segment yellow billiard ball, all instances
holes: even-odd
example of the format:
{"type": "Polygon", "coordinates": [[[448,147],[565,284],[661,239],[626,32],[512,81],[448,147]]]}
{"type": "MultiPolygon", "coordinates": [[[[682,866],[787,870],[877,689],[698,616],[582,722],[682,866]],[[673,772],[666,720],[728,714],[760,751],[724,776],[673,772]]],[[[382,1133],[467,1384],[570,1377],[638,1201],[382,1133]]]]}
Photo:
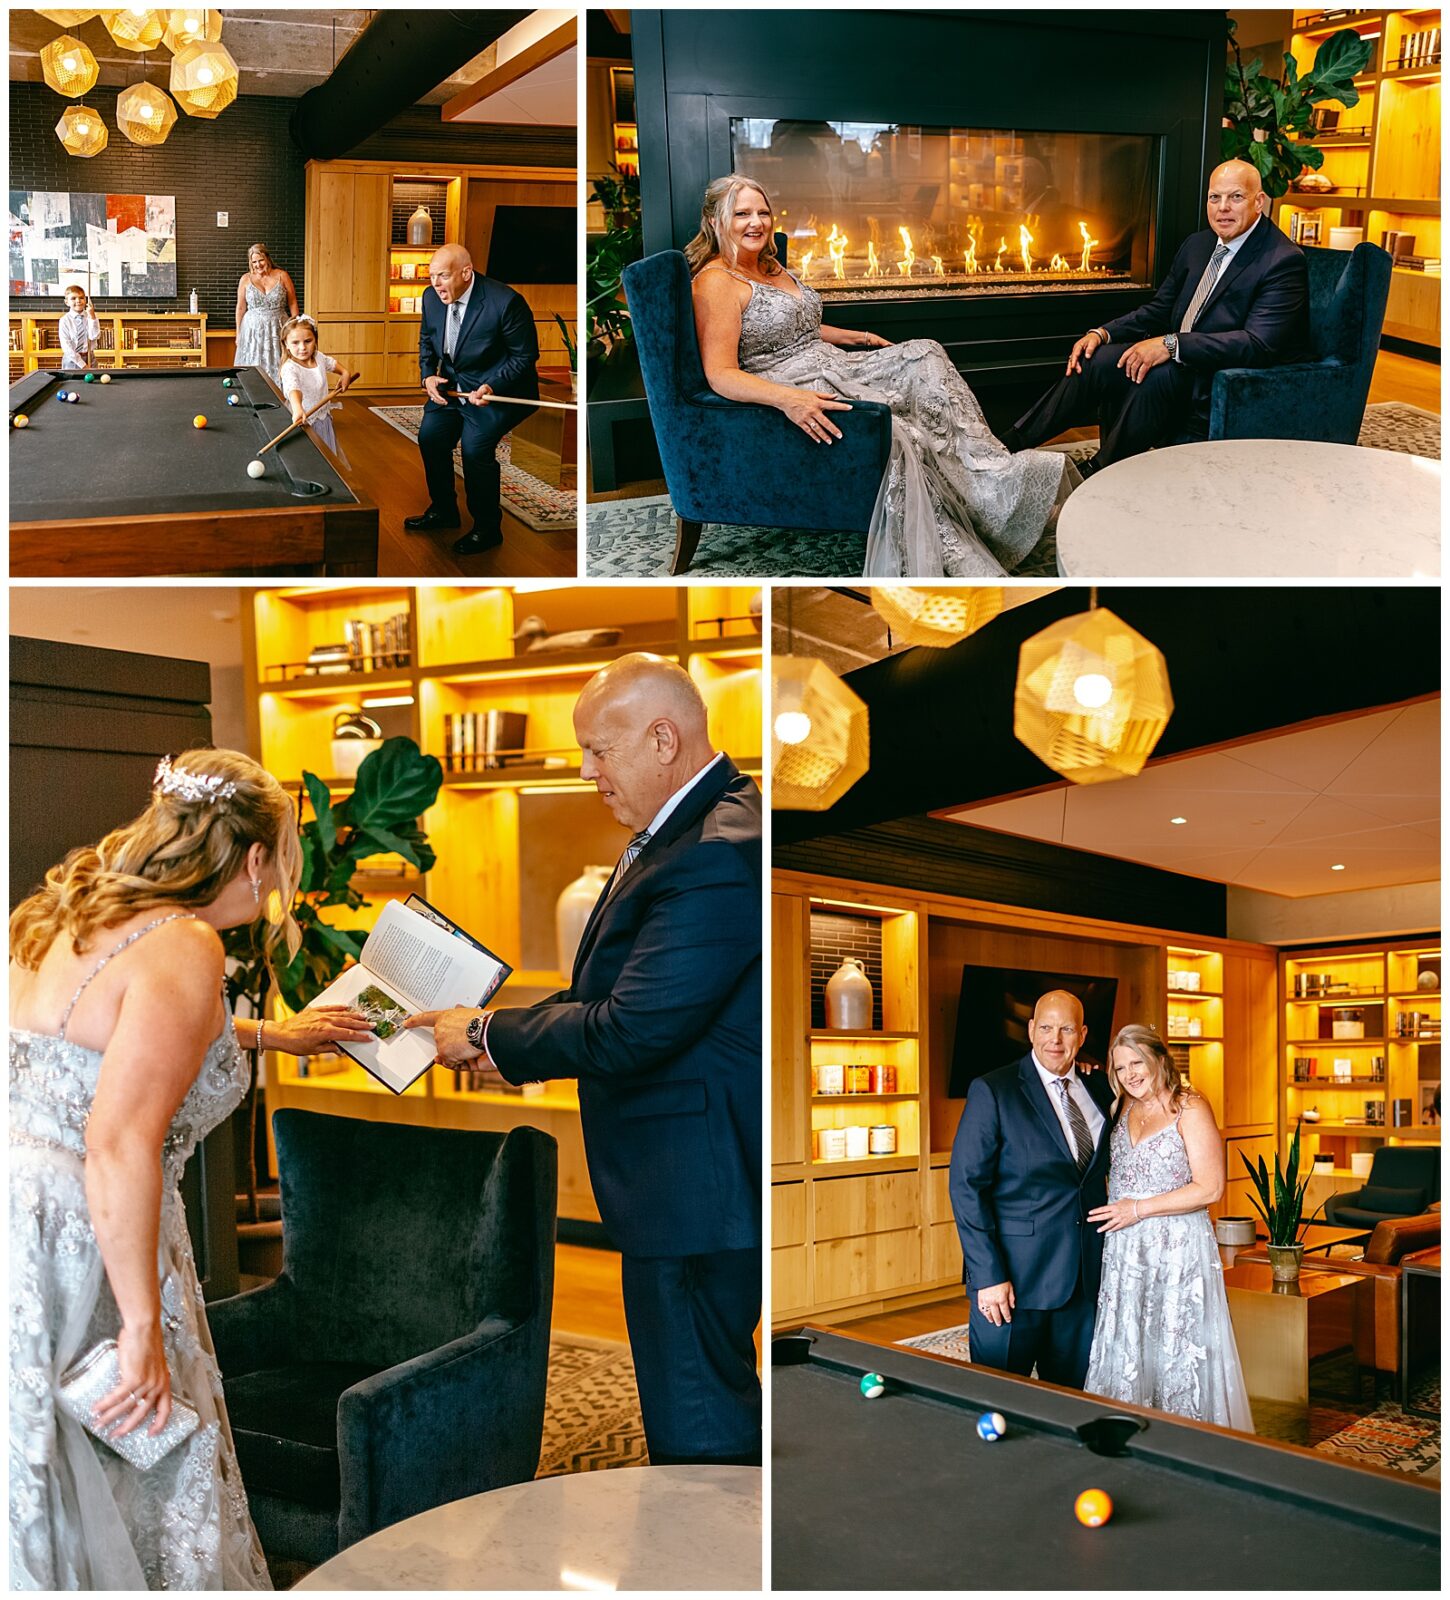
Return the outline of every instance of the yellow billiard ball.
{"type": "Polygon", "coordinates": [[[1086,1527],[1097,1528],[1107,1524],[1113,1513],[1113,1502],[1106,1492],[1096,1489],[1090,1489],[1083,1492],[1077,1497],[1074,1508],[1077,1519],[1086,1527]]]}
{"type": "Polygon", "coordinates": [[[14,427],[18,429],[28,427],[30,418],[25,414],[18,413],[12,419],[14,427]]]}
{"type": "Polygon", "coordinates": [[[207,420],[206,416],[202,414],[198,414],[193,419],[193,426],[197,429],[204,429],[207,425],[207,420]]]}

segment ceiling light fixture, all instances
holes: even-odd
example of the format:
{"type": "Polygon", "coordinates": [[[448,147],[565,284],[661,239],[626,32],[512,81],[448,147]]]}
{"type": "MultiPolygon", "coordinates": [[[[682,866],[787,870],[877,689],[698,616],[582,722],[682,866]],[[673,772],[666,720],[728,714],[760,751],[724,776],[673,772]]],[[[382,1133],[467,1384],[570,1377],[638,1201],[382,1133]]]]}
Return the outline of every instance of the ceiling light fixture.
{"type": "Polygon", "coordinates": [[[1341,872],[1346,870],[1345,864],[1341,863],[1331,865],[1330,871],[1341,872]]]}
{"type": "Polygon", "coordinates": [[[163,144],[177,121],[177,112],[172,100],[160,89],[144,81],[123,92],[118,98],[116,110],[118,130],[133,143],[139,146],[150,147],[163,144]]]}
{"type": "Polygon", "coordinates": [[[82,104],[67,108],[56,125],[55,131],[67,153],[73,156],[85,158],[93,157],[107,147],[108,131],[99,115],[82,104]]]}
{"type": "Polygon", "coordinates": [[[1182,816],[1175,816],[1170,819],[1171,824],[1176,825],[1183,825],[1187,823],[1188,819],[1182,816]]]}
{"type": "Polygon", "coordinates": [[[68,98],[78,98],[89,92],[98,79],[99,67],[93,54],[83,42],[64,33],[41,50],[39,56],[44,82],[54,91],[68,98]]]}
{"type": "Polygon", "coordinates": [[[221,38],[223,17],[221,11],[196,8],[167,10],[162,42],[173,53],[194,42],[216,42],[221,38]]]}
{"type": "Polygon", "coordinates": [[[164,11],[138,8],[125,8],[100,12],[101,18],[114,42],[120,47],[138,53],[155,49],[162,41],[166,20],[164,11]]]}
{"type": "Polygon", "coordinates": [[[237,97],[239,74],[237,64],[225,46],[219,43],[199,41],[182,47],[172,58],[170,88],[172,96],[187,114],[208,120],[217,118],[237,97]]]}
{"type": "Polygon", "coordinates": [[[828,809],[869,769],[868,711],[865,705],[822,660],[794,654],[793,619],[794,589],[787,589],[787,654],[771,656],[772,753],[772,808],[820,811],[828,809]]]}
{"type": "Polygon", "coordinates": [[[942,648],[954,645],[980,629],[1002,611],[1005,597],[1002,587],[951,587],[890,584],[872,587],[871,603],[900,643],[942,648]]]}

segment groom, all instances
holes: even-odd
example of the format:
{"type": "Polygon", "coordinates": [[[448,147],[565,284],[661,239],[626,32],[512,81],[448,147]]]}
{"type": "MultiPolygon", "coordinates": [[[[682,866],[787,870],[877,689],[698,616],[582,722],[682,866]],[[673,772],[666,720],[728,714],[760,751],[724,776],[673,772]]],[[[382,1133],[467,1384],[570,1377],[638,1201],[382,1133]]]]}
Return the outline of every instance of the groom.
{"type": "Polygon", "coordinates": [[[1018,1063],[992,1071],[972,1082],[951,1153],[950,1193],[964,1255],[966,1281],[973,1298],[969,1336],[972,1361],[1025,1376],[1034,1370],[1046,1382],[1081,1389],[1089,1363],[1104,1240],[1086,1216],[1105,1202],[1112,1095],[1105,1073],[1078,1074],[1074,1062],[1087,1034],[1080,1000],[1066,991],[1051,991],[1038,999],[1030,1025],[1031,1052],[1018,1063]]]}
{"type": "Polygon", "coordinates": [[[1219,369],[1268,366],[1301,359],[1307,349],[1309,296],[1306,257],[1271,221],[1259,174],[1249,163],[1229,160],[1211,174],[1207,199],[1208,229],[1191,236],[1180,248],[1162,286],[1150,302],[1085,334],[1073,345],[1063,378],[1001,438],[1012,451],[1036,447],[1072,427],[1098,424],[1101,442],[1097,454],[1081,466],[1084,475],[1174,439],[1186,430],[1206,437],[1212,380],[1219,369]]]}
{"type": "Polygon", "coordinates": [[[594,784],[617,822],[632,835],[583,932],[567,989],[531,1007],[480,1012],[462,1008],[412,1017],[409,1026],[430,1026],[442,1061],[496,1069],[508,1083],[577,1078],[581,1120],[593,1192],[604,1224],[620,1253],[624,1306],[651,1464],[760,1464],[761,1398],[753,1336],[761,1305],[761,800],[756,784],[710,745],[705,704],[689,673],[655,655],[622,656],[588,681],[574,709],[574,732],[583,752],[581,778],[594,784]]]}

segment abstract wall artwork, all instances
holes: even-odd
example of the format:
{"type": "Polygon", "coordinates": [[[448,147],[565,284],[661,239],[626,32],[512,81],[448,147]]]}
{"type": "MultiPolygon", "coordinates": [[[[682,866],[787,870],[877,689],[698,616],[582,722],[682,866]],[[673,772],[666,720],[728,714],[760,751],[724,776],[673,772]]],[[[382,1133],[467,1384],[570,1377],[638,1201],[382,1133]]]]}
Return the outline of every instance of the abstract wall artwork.
{"type": "Polygon", "coordinates": [[[173,196],[11,191],[9,198],[9,285],[11,295],[62,295],[67,284],[79,283],[95,298],[165,298],[177,295],[175,200],[173,196]]]}

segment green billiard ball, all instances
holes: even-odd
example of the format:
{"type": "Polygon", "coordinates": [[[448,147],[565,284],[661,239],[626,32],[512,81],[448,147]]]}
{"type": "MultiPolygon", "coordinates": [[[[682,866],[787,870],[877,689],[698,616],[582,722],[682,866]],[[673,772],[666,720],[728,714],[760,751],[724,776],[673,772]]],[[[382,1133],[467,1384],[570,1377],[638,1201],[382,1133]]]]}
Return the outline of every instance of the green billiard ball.
{"type": "Polygon", "coordinates": [[[95,374],[90,372],[86,372],[83,381],[86,383],[92,383],[96,381],[95,374]]]}
{"type": "Polygon", "coordinates": [[[234,380],[230,377],[222,379],[222,386],[225,388],[231,388],[234,384],[234,380]]]}

